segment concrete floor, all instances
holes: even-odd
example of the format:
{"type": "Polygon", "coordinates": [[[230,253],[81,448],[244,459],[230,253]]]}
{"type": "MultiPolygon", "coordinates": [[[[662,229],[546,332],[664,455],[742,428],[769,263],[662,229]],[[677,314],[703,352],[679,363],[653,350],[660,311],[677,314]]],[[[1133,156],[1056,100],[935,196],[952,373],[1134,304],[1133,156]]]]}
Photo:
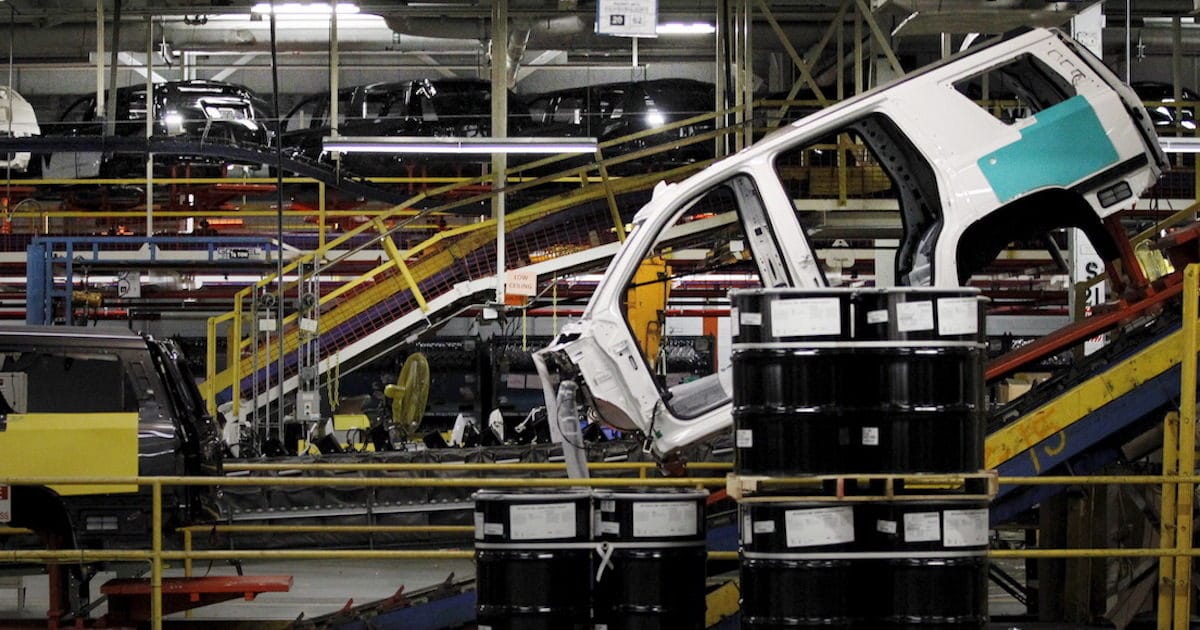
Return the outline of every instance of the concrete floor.
{"type": "MultiPolygon", "coordinates": [[[[295,620],[301,614],[312,617],[340,610],[351,597],[356,605],[390,597],[403,585],[408,592],[441,583],[452,574],[457,578],[471,577],[475,574],[472,560],[427,560],[423,561],[339,561],[335,563],[273,561],[243,562],[243,572],[247,575],[292,575],[294,581],[289,593],[265,593],[249,602],[240,599],[195,610],[189,619],[295,620]]],[[[0,619],[43,619],[48,606],[47,583],[45,576],[26,576],[21,580],[27,590],[24,609],[17,608],[17,594],[14,589],[0,588],[0,619]]],[[[211,566],[196,565],[194,575],[238,575],[235,567],[225,564],[211,566]]],[[[99,585],[116,575],[101,573],[93,581],[92,596],[97,597],[99,585]]],[[[166,576],[182,576],[182,570],[167,570],[166,576]]],[[[103,603],[93,615],[99,617],[107,611],[103,603]]],[[[183,612],[166,619],[184,619],[183,612]]]]}
{"type": "MultiPolygon", "coordinates": [[[[409,591],[442,583],[452,574],[458,579],[474,576],[474,564],[469,560],[385,561],[357,561],[330,562],[289,561],[260,561],[242,563],[245,575],[293,575],[293,586],[289,593],[264,593],[254,601],[236,600],[195,610],[186,620],[204,628],[204,620],[289,621],[301,616],[312,617],[340,610],[353,597],[355,606],[391,596],[403,585],[409,591]]],[[[0,619],[43,619],[47,605],[47,582],[44,576],[26,576],[21,580],[27,591],[24,609],[18,609],[16,590],[0,587],[0,619]]],[[[1021,614],[1024,609],[1005,594],[993,588],[988,607],[992,615],[1021,614]]],[[[1059,630],[1100,627],[1037,623],[992,623],[988,630],[1059,630]]],[[[203,565],[195,566],[195,575],[237,575],[235,567],[223,564],[203,565]]],[[[93,595],[99,591],[99,585],[116,574],[99,574],[93,583],[93,595]]],[[[186,621],[183,612],[166,618],[180,622],[186,621]]],[[[107,611],[102,604],[93,615],[97,617],[107,611]]],[[[181,570],[168,570],[167,576],[183,575],[181,570]]]]}

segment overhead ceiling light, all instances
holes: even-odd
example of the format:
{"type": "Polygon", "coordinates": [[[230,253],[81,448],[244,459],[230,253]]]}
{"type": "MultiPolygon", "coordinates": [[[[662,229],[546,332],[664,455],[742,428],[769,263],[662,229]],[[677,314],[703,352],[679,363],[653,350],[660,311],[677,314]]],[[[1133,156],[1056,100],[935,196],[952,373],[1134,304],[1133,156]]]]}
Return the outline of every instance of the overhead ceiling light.
{"type": "Polygon", "coordinates": [[[1200,138],[1178,137],[1159,137],[1159,144],[1165,153],[1200,153],[1200,138]]]}
{"type": "Polygon", "coordinates": [[[703,35],[715,33],[715,26],[712,24],[701,22],[684,23],[680,22],[669,22],[656,25],[656,33],[660,35],[703,35]]]}
{"type": "MultiPolygon", "coordinates": [[[[327,2],[314,2],[310,3],[294,2],[285,2],[274,5],[274,14],[280,16],[295,15],[299,16],[328,15],[332,13],[331,5],[327,2]]],[[[359,7],[351,2],[338,2],[336,6],[338,15],[353,14],[359,13],[359,7]]],[[[272,10],[271,4],[266,2],[259,2],[251,8],[251,13],[262,14],[270,14],[272,10]]]]}
{"type": "Polygon", "coordinates": [[[528,154],[591,153],[597,150],[597,139],[590,138],[521,137],[515,138],[465,137],[436,137],[406,136],[396,137],[380,136],[364,137],[328,136],[323,138],[323,147],[326,151],[342,153],[424,153],[428,154],[465,153],[521,153],[528,154]]]}

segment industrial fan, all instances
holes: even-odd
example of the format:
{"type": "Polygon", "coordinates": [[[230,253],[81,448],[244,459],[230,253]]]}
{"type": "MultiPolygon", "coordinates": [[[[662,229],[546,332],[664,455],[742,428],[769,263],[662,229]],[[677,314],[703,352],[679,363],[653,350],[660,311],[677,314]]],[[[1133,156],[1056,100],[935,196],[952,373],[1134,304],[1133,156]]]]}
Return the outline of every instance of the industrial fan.
{"type": "Polygon", "coordinates": [[[387,385],[383,394],[391,400],[392,425],[407,437],[413,436],[423,417],[429,393],[430,375],[428,360],[423,353],[416,352],[408,356],[403,365],[395,385],[387,385]]]}

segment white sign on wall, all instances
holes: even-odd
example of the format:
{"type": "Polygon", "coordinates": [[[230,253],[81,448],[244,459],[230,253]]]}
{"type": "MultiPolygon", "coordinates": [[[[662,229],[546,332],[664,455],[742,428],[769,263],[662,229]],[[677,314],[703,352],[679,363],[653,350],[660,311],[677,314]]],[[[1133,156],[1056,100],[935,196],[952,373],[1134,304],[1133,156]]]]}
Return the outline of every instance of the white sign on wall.
{"type": "Polygon", "coordinates": [[[12,520],[11,501],[11,486],[7,485],[0,485],[0,523],[7,523],[12,520]]]}
{"type": "Polygon", "coordinates": [[[652,38],[657,37],[657,0],[597,0],[597,10],[596,33],[603,35],[652,38]]]}
{"type": "Polygon", "coordinates": [[[136,271],[120,271],[117,276],[118,282],[118,296],[122,298],[141,298],[140,272],[136,271]]]}
{"type": "Polygon", "coordinates": [[[506,273],[505,286],[505,293],[509,295],[528,296],[535,296],[537,293],[537,274],[532,271],[520,269],[510,270],[506,273]]]}

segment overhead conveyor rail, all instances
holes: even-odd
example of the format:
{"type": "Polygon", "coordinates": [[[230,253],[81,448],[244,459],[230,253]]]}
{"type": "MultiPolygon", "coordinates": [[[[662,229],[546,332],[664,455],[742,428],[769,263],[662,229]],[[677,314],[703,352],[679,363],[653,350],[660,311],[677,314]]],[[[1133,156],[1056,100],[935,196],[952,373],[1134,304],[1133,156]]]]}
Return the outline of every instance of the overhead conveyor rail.
{"type": "Polygon", "coordinates": [[[278,165],[285,171],[316,180],[347,193],[382,202],[400,204],[410,199],[413,195],[372,183],[367,179],[334,169],[326,165],[287,154],[277,155],[276,148],[269,146],[242,145],[212,140],[202,142],[159,137],[144,138],[112,136],[104,137],[6,137],[0,138],[0,152],[30,152],[43,154],[57,152],[87,152],[141,154],[180,155],[213,158],[236,163],[278,165]]]}

